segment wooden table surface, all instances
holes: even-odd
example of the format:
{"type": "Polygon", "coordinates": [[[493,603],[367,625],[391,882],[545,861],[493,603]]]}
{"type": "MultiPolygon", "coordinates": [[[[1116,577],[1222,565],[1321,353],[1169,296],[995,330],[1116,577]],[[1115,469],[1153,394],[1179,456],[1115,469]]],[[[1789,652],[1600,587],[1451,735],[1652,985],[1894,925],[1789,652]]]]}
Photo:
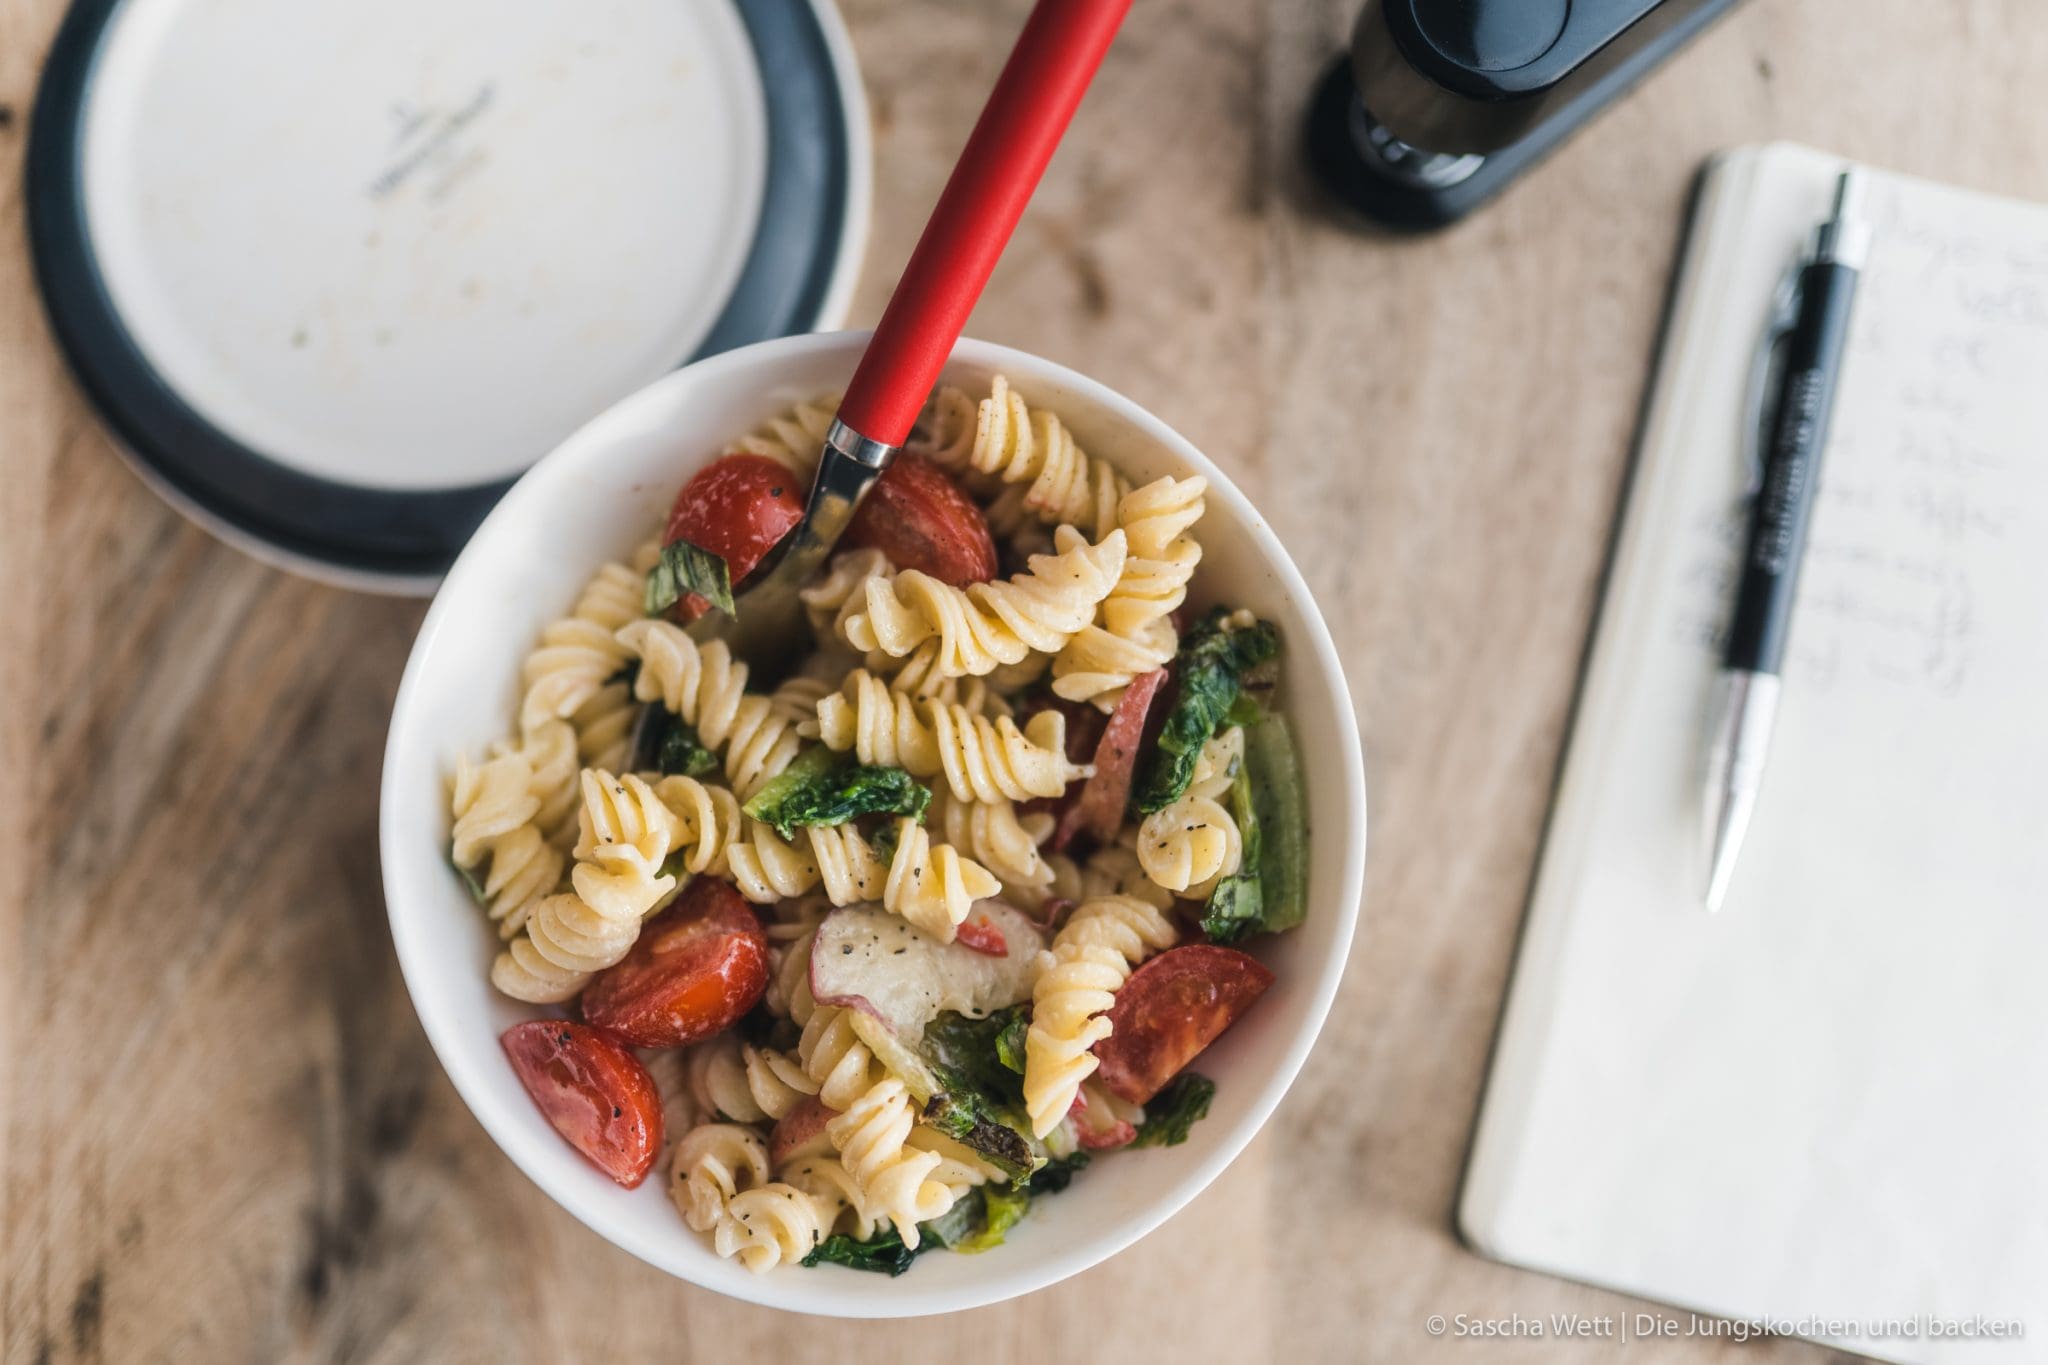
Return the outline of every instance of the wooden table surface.
{"type": "MultiPolygon", "coordinates": [[[[1331,221],[1296,168],[1299,113],[1356,0],[1141,0],[971,327],[1079,367],[1154,408],[1226,466],[1268,513],[1314,589],[1341,648],[1367,739],[1374,825],[1363,930],[1322,1044],[1267,1131],[1214,1187],[1164,1229],[1094,1272],[1021,1301],[944,1320],[850,1325],[780,1316],[693,1290],[617,1251],[551,1204],[498,1153],[439,1072],[400,984],[380,895],[374,811],[383,728],[421,604],[344,594],[259,567],[167,511],[117,460],[52,348],[24,261],[19,169],[37,70],[64,0],[0,0],[0,573],[8,603],[0,636],[0,1079],[5,1358],[10,1361],[830,1359],[835,1361],[1605,1359],[1645,1348],[1591,1343],[1431,1343],[1426,1315],[1627,1311],[1631,1301],[1481,1261],[1456,1241],[1451,1216],[1691,177],[1705,153],[1739,141],[1786,137],[1970,185],[2048,198],[2048,123],[2037,94],[2048,46],[2037,0],[1752,0],[1475,222],[1425,241],[1372,240],[1331,221]]],[[[848,0],[877,129],[877,221],[855,320],[873,319],[1026,8],[1024,1],[848,0]]],[[[1657,1360],[1819,1361],[1811,1346],[1658,1345],[1657,1360]]]]}

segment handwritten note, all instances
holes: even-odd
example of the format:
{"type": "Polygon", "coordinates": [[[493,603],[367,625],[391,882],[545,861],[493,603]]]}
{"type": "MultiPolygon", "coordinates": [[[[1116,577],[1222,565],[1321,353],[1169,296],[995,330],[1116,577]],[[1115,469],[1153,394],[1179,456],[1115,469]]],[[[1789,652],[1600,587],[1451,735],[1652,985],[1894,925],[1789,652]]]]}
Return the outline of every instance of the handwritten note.
{"type": "MultiPolygon", "coordinates": [[[[2048,248],[2032,230],[1954,216],[1945,200],[1884,182],[1870,196],[1875,243],[1856,303],[1851,348],[1823,468],[1821,500],[1802,575],[1787,676],[1797,687],[1822,691],[1863,684],[1916,689],[1943,698],[1966,698],[1984,614],[1981,576],[2006,559],[1995,551],[2009,541],[2044,547],[2035,572],[2048,575],[2048,481],[2048,248]]],[[[1678,631],[1714,655],[1721,651],[1745,526],[1746,505],[1739,496],[1695,515],[1687,531],[1693,550],[1678,631]]]]}
{"type": "Polygon", "coordinates": [[[1478,1241],[1506,1259],[1738,1318],[1831,1311],[1868,1321],[1912,1311],[1928,1322],[1983,1313],[2026,1322],[2024,1342],[1871,1339],[1857,1328],[1795,1327],[1801,1334],[1844,1336],[1889,1358],[1968,1365],[2040,1356],[2048,1256],[2048,1003],[2040,978],[2048,953],[2048,780],[2048,210],[1872,171],[1867,189],[1876,234],[1855,317],[1794,618],[1780,715],[1751,831],[1723,913],[1704,914],[1703,757],[1719,647],[1743,542],[1742,392],[1774,283],[1825,210],[1839,162],[1818,152],[1780,145],[1735,152],[1708,177],[1566,761],[1470,1169],[1464,1219],[1478,1241]]]}

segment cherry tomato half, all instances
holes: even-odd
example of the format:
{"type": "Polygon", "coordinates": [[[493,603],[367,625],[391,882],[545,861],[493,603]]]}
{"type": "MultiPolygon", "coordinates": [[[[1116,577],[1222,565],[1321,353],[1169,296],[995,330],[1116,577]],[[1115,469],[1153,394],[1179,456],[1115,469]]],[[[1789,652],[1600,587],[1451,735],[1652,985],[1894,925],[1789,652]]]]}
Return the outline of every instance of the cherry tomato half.
{"type": "Polygon", "coordinates": [[[994,578],[998,570],[996,551],[987,520],[977,503],[945,473],[925,458],[902,452],[871,488],[840,541],[846,548],[879,547],[899,570],[916,569],[957,587],[994,578]]]}
{"type": "Polygon", "coordinates": [[[1194,944],[1167,950],[1140,967],[1117,992],[1107,1016],[1114,1032],[1095,1047],[1101,1083],[1118,1097],[1141,1104],[1149,1101],[1202,1050],[1217,1038],[1273,983],[1273,973],[1248,954],[1218,945],[1194,944]]]}
{"type": "Polygon", "coordinates": [[[625,959],[598,974],[585,989],[581,1000],[585,1019],[638,1047],[671,1047],[698,1042],[729,1028],[761,998],[768,980],[767,942],[757,917],[729,882],[701,875],[690,882],[675,903],[647,922],[625,959]]]}
{"type": "MultiPolygon", "coordinates": [[[[694,474],[680,490],[670,512],[663,544],[682,540],[724,558],[735,588],[801,518],[806,490],[800,477],[770,457],[750,454],[726,455],[694,474]]],[[[708,601],[692,593],[677,604],[676,613],[680,620],[690,621],[710,609],[708,601]]]]}
{"type": "Polygon", "coordinates": [[[623,1044],[584,1024],[549,1019],[517,1024],[501,1036],[501,1044],[522,1085],[557,1132],[609,1177],[626,1188],[638,1187],[653,1164],[662,1144],[663,1112],[655,1083],[643,1064],[623,1044]]]}

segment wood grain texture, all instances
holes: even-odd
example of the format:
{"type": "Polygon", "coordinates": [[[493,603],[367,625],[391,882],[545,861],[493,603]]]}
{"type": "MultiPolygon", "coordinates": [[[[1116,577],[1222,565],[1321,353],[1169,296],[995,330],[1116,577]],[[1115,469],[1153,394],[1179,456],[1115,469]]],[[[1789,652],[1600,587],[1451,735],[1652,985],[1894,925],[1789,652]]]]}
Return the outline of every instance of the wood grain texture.
{"type": "MultiPolygon", "coordinates": [[[[1753,0],[1473,223],[1425,241],[1374,240],[1332,223],[1296,168],[1298,114],[1355,0],[1143,0],[970,328],[1078,366],[1151,406],[1235,472],[1300,562],[1343,649],[1367,738],[1374,821],[1365,925],[1323,1044],[1263,1138],[1188,1212],[1105,1267],[1024,1301],[943,1320],[851,1326],[783,1317],[689,1289],[615,1250],[549,1203],[495,1150],[439,1073],[403,993],[382,915],[374,821],[382,729],[420,607],[317,588],[254,564],[190,528],[119,464],[51,350],[22,249],[20,161],[36,73],[62,0],[0,0],[0,570],[11,591],[0,646],[0,1095],[0,1337],[8,1361],[784,1359],[1603,1360],[1641,1349],[1594,1343],[1430,1343],[1426,1315],[1628,1311],[1631,1301],[1483,1262],[1458,1246],[1450,1217],[1693,171],[1717,146],[1780,136],[1987,189],[2048,198],[2048,131],[2035,91],[2048,43],[2034,0],[1753,0]]],[[[847,0],[878,129],[877,225],[856,316],[874,317],[1027,6],[1021,1],[847,0]]],[[[1778,1343],[1659,1345],[1658,1360],[1821,1361],[1827,1352],[1778,1343]]]]}

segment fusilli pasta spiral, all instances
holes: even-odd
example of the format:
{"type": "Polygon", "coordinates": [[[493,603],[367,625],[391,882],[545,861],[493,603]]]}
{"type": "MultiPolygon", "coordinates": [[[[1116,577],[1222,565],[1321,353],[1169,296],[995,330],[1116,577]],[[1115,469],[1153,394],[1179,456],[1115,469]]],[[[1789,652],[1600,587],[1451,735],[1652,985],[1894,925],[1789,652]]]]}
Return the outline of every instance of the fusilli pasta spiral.
{"type": "Polygon", "coordinates": [[[1186,598],[1188,584],[1200,560],[1202,548],[1188,531],[1205,511],[1206,480],[1199,476],[1178,480],[1168,476],[1125,494],[1118,507],[1117,523],[1127,536],[1128,552],[1118,583],[1101,604],[1099,623],[1087,626],[1068,641],[1053,662],[1054,692],[1067,700],[1095,702],[1102,710],[1112,709],[1134,676],[1165,666],[1175,655],[1179,641],[1170,616],[1186,598]]]}
{"type": "Polygon", "coordinates": [[[840,401],[838,394],[825,394],[796,404],[754,431],[730,443],[723,453],[762,455],[778,461],[799,474],[808,474],[815,466],[840,401]]]}
{"type": "Polygon", "coordinates": [[[723,755],[725,771],[741,802],[748,799],[767,781],[783,772],[802,747],[801,715],[790,701],[745,692],[748,665],[734,660],[726,643],[717,640],[701,646],[671,622],[643,617],[618,632],[618,643],[641,659],[634,695],[644,702],[659,702],[694,728],[702,744],[723,755]]]}
{"type": "Polygon", "coordinates": [[[942,389],[934,403],[930,420],[931,436],[919,446],[935,463],[953,472],[976,474],[983,489],[998,483],[1021,487],[1018,506],[1044,523],[1076,525],[1099,539],[1115,524],[1117,505],[1130,485],[1105,463],[1089,459],[1055,415],[1042,409],[1033,413],[1001,374],[993,379],[991,395],[976,405],[957,389],[942,389]]]}
{"type": "Polygon", "coordinates": [[[704,1041],[684,1050],[685,1077],[693,1102],[708,1117],[719,1117],[740,1122],[759,1122],[763,1116],[754,1105],[745,1084],[744,1063],[736,1035],[724,1034],[704,1041]]]}
{"type": "Polygon", "coordinates": [[[496,922],[501,939],[510,940],[524,928],[534,906],[559,886],[566,862],[560,849],[544,839],[535,825],[525,825],[495,843],[484,887],[487,913],[496,922]]]}
{"type": "Polygon", "coordinates": [[[803,1027],[797,1051],[807,1076],[817,1084],[820,1101],[829,1108],[842,1111],[852,1106],[863,1094],[889,1074],[853,1028],[853,1017],[843,1006],[816,1006],[803,1027]]]}
{"type": "Polygon", "coordinates": [[[532,776],[532,790],[539,805],[532,822],[553,841],[564,841],[574,830],[580,766],[575,729],[569,721],[547,719],[526,733],[517,745],[501,741],[497,752],[516,751],[529,766],[532,776]]]}
{"type": "Polygon", "coordinates": [[[663,1144],[657,1165],[664,1171],[671,1169],[673,1153],[682,1136],[698,1125],[700,1112],[689,1090],[687,1079],[687,1050],[678,1048],[645,1049],[639,1053],[661,1099],[663,1144]]]}
{"type": "Polygon", "coordinates": [[[809,962],[816,931],[792,944],[782,970],[793,975],[782,985],[790,1019],[802,1029],[795,1053],[807,1077],[816,1085],[819,1099],[828,1108],[843,1110],[888,1073],[854,1029],[852,1018],[842,1006],[819,1006],[810,992],[808,981],[809,962]]]}
{"type": "MultiPolygon", "coordinates": [[[[917,699],[962,705],[973,713],[992,717],[1013,714],[1013,709],[1003,694],[1003,687],[1017,671],[1010,666],[1000,666],[985,677],[947,677],[938,670],[940,643],[936,638],[925,641],[900,662],[878,651],[868,656],[866,666],[870,672],[886,676],[889,690],[917,699]]],[[[1036,679],[1026,678],[1019,686],[1025,686],[1036,679]]],[[[840,670],[842,679],[848,670],[840,670]]]]}
{"type": "Polygon", "coordinates": [[[770,941],[772,968],[763,1003],[777,1017],[790,1019],[800,1027],[809,1017],[814,1005],[808,983],[810,947],[817,927],[831,907],[829,898],[815,893],[779,902],[766,931],[770,941]]]}
{"type": "Polygon", "coordinates": [[[549,896],[533,906],[521,935],[513,939],[493,964],[491,979],[502,993],[531,1003],[558,1003],[579,992],[591,974],[619,962],[637,939],[642,919],[676,888],[676,878],[660,870],[681,829],[679,820],[644,781],[635,775],[614,776],[598,769],[582,773],[584,801],[579,818],[581,831],[571,875],[572,893],[549,896]]]}
{"type": "Polygon", "coordinates": [[[531,822],[541,803],[534,794],[532,770],[524,757],[515,752],[501,755],[479,766],[460,759],[453,786],[452,807],[451,857],[458,867],[469,869],[478,866],[498,839],[531,822]]]}
{"type": "Polygon", "coordinates": [[[676,886],[676,877],[664,873],[661,867],[685,830],[680,819],[645,780],[634,774],[616,775],[588,768],[581,775],[583,802],[579,817],[580,832],[571,879],[577,895],[609,918],[622,922],[643,917],[676,886]]]}
{"type": "Polygon", "coordinates": [[[1032,556],[1029,571],[1009,579],[956,587],[912,569],[889,580],[870,578],[865,585],[866,607],[843,618],[842,635],[855,649],[905,657],[930,638],[941,641],[934,667],[944,677],[985,675],[1001,665],[1021,663],[1032,650],[1054,653],[1094,619],[1096,607],[1118,582],[1126,557],[1126,537],[1117,529],[1093,546],[1071,527],[1062,527],[1054,539],[1058,554],[1032,556]]]}
{"type": "Polygon", "coordinates": [[[488,859],[489,866],[482,883],[486,912],[505,939],[521,931],[535,903],[556,889],[565,863],[561,852],[543,839],[531,813],[521,820],[520,813],[540,810],[531,769],[524,757],[514,752],[474,768],[465,762],[459,765],[452,803],[454,818],[452,855],[458,866],[471,871],[488,859]]]}
{"type": "Polygon", "coordinates": [[[920,779],[944,775],[955,797],[968,801],[1013,801],[1062,795],[1070,782],[1093,774],[1090,766],[1069,763],[1065,750],[1065,718],[1055,710],[1040,711],[1021,731],[1007,715],[991,719],[959,703],[921,701],[894,691],[866,670],[854,670],[839,691],[817,702],[818,737],[834,751],[852,750],[863,763],[899,766],[920,779]]]}
{"type": "Polygon", "coordinates": [[[1220,879],[1236,872],[1242,859],[1242,837],[1235,820],[1222,803],[1242,761],[1242,730],[1232,728],[1206,742],[1198,759],[1193,779],[1182,797],[1144,819],[1136,836],[1137,857],[1146,875],[1158,886],[1191,899],[1206,899],[1220,879]]]}
{"type": "Polygon", "coordinates": [[[578,758],[582,766],[618,771],[629,767],[634,730],[643,708],[633,697],[631,685],[623,680],[608,682],[591,695],[569,718],[576,734],[578,758]]]}
{"type": "Polygon", "coordinates": [[[896,849],[886,866],[852,824],[810,829],[809,834],[823,889],[836,906],[877,899],[888,910],[940,941],[950,942],[975,901],[998,894],[1000,883],[989,871],[948,844],[933,844],[928,831],[908,816],[896,821],[896,849]]]}
{"type": "Polygon", "coordinates": [[[914,1108],[903,1082],[891,1076],[868,1089],[828,1122],[827,1131],[860,1193],[860,1204],[878,1221],[886,1219],[893,1224],[907,1248],[916,1249],[920,1239],[919,1224],[941,1216],[956,1202],[953,1189],[932,1176],[945,1159],[938,1153],[907,1145],[914,1126],[914,1108]]]}
{"type": "MultiPolygon", "coordinates": [[[[1059,852],[1047,852],[1042,855],[1050,875],[1047,884],[1038,887],[1029,884],[1005,885],[1005,896],[1013,905],[1042,917],[1049,902],[1057,901],[1077,902],[1089,896],[1083,885],[1083,871],[1069,855],[1059,852]]],[[[1157,891],[1136,867],[1133,860],[1133,867],[1139,884],[1153,891],[1157,891]]],[[[1104,891],[1114,891],[1114,886],[1105,886],[1104,891]]]]}
{"type": "Polygon", "coordinates": [[[800,832],[794,840],[784,840],[771,826],[743,817],[740,834],[726,849],[728,871],[744,899],[761,906],[806,894],[818,886],[820,874],[816,859],[812,856],[809,838],[800,832]]]}
{"type": "Polygon", "coordinates": [[[654,785],[654,793],[675,819],[675,829],[669,853],[680,856],[681,867],[693,874],[726,875],[726,852],[733,840],[739,836],[744,821],[738,800],[731,791],[680,775],[670,775],[654,785]]]}
{"type": "Polygon", "coordinates": [[[843,618],[864,609],[866,584],[872,578],[893,579],[896,570],[881,549],[869,547],[838,552],[828,563],[823,571],[798,593],[816,638],[822,641],[840,636],[843,618]]]}
{"type": "Polygon", "coordinates": [[[737,1193],[766,1184],[771,1174],[766,1144],[757,1133],[740,1124],[715,1122],[698,1125],[677,1142],[670,1170],[672,1199],[692,1230],[710,1232],[723,1217],[728,1203],[737,1193]]]}
{"type": "Polygon", "coordinates": [[[779,1180],[738,1194],[728,1201],[725,1214],[713,1233],[713,1249],[723,1258],[737,1257],[751,1272],[762,1273],[781,1264],[799,1262],[823,1241],[839,1211],[837,1205],[826,1206],[807,1192],[779,1180]]]}
{"type": "Polygon", "coordinates": [[[991,802],[963,801],[943,790],[936,792],[927,816],[927,825],[942,832],[945,841],[982,864],[1002,882],[1005,895],[1041,893],[1053,881],[1053,871],[1040,852],[1040,846],[1052,832],[1053,817],[1042,813],[1022,818],[1008,798],[991,802]]]}
{"type": "Polygon", "coordinates": [[[1176,898],[1173,893],[1157,885],[1145,872],[1136,852],[1136,828],[1126,827],[1115,842],[1096,850],[1078,871],[1078,898],[1085,900],[1107,895],[1122,895],[1143,901],[1162,911],[1171,910],[1176,898]]]}
{"type": "Polygon", "coordinates": [[[544,628],[539,646],[527,657],[522,671],[525,689],[520,715],[520,729],[525,733],[549,718],[567,719],[586,703],[627,662],[628,653],[614,636],[621,627],[641,616],[644,595],[643,576],[616,562],[603,565],[567,615],[544,628]]]}
{"type": "Polygon", "coordinates": [[[827,898],[837,907],[875,900],[923,930],[949,942],[974,901],[997,894],[1001,883],[985,868],[947,844],[933,844],[927,831],[907,816],[896,822],[896,848],[886,863],[853,824],[802,829],[793,840],[784,840],[773,828],[747,818],[742,820],[741,835],[726,848],[727,869],[742,897],[755,904],[771,904],[822,887],[827,898]]]}
{"type": "Polygon", "coordinates": [[[796,1057],[773,1048],[755,1046],[728,1032],[700,1044],[690,1051],[686,1068],[690,1090],[700,1107],[737,1122],[752,1123],[777,1120],[818,1089],[796,1057]]]}
{"type": "Polygon", "coordinates": [[[817,703],[836,689],[833,682],[821,677],[798,675],[786,679],[778,685],[770,697],[772,703],[786,714],[795,723],[798,734],[805,738],[815,738],[815,714],[817,703]]]}
{"type": "Polygon", "coordinates": [[[696,1127],[678,1142],[671,1166],[671,1198],[691,1229],[712,1234],[713,1248],[723,1258],[737,1257],[749,1270],[760,1273],[783,1263],[801,1260],[827,1236],[842,1207],[835,1191],[826,1200],[788,1183],[770,1181],[766,1146],[756,1133],[740,1124],[712,1123],[696,1127]]]}
{"type": "Polygon", "coordinates": [[[977,431],[979,402],[964,391],[949,384],[936,390],[914,428],[905,447],[925,456],[950,473],[963,476],[971,470],[971,456],[977,431]]]}
{"type": "Polygon", "coordinates": [[[859,1187],[837,1156],[813,1156],[795,1159],[781,1174],[783,1180],[810,1195],[819,1205],[821,1219],[829,1229],[844,1223],[849,1236],[862,1241],[871,1239],[879,1228],[878,1223],[868,1215],[862,1206],[859,1187]]]}
{"type": "Polygon", "coordinates": [[[1041,960],[1026,1043],[1024,1098],[1034,1134],[1042,1139],[1066,1116],[1082,1084],[1098,1065],[1090,1049],[1113,1031],[1110,1022],[1102,1016],[1131,972],[1147,955],[1170,946],[1177,938],[1172,924],[1159,909],[1131,897],[1109,896],[1086,901],[1076,909],[1041,960]]]}

